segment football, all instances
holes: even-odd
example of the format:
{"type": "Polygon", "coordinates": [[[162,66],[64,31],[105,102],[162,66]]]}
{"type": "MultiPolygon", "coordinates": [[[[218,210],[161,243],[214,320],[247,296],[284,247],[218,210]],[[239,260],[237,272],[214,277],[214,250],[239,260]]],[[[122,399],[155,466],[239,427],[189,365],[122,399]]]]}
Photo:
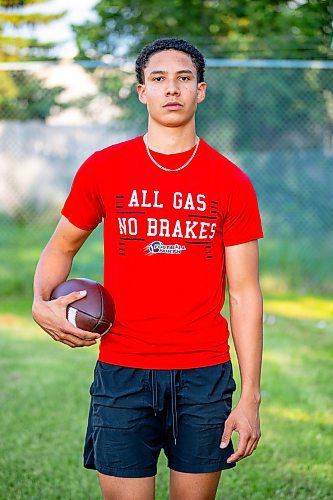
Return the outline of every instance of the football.
{"type": "Polygon", "coordinates": [[[90,279],[80,278],[68,280],[58,285],[53,291],[50,298],[52,300],[76,291],[86,290],[87,294],[81,299],[75,301],[67,306],[67,318],[75,327],[92,332],[98,333],[103,336],[111,329],[115,316],[115,307],[113,299],[110,293],[99,283],[90,279]]]}

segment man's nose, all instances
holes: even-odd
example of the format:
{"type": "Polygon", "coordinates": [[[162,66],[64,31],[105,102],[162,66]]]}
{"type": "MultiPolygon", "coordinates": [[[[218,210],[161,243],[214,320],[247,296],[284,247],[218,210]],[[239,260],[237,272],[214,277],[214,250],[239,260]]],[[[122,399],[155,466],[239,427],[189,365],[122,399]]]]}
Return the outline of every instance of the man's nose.
{"type": "Polygon", "coordinates": [[[176,95],[180,93],[178,82],[172,81],[174,80],[170,80],[167,82],[166,89],[166,94],[169,95],[176,95]]]}

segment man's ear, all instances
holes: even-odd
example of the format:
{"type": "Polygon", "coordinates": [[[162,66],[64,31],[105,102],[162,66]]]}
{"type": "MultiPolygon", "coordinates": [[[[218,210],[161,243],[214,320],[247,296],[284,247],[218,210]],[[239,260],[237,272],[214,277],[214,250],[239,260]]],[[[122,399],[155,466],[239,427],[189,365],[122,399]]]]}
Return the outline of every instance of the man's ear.
{"type": "Polygon", "coordinates": [[[201,103],[205,98],[205,96],[207,85],[205,82],[200,82],[198,85],[197,102],[197,103],[201,103]]]}
{"type": "Polygon", "coordinates": [[[143,84],[138,84],[137,87],[138,97],[141,103],[145,104],[147,103],[145,91],[145,85],[143,84]]]}

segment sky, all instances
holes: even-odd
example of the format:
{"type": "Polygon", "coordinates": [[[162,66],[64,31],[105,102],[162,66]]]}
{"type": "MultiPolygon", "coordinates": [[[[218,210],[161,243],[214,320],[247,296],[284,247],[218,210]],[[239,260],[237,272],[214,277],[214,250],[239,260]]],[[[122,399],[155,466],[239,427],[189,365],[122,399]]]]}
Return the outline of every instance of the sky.
{"type": "Polygon", "coordinates": [[[53,23],[33,29],[25,28],[18,30],[6,30],[6,34],[16,36],[30,36],[38,38],[39,41],[44,42],[50,41],[54,42],[61,43],[57,49],[56,54],[63,58],[70,58],[75,56],[77,52],[73,34],[70,27],[70,23],[81,23],[88,19],[94,19],[94,13],[90,10],[99,0],[49,0],[48,2],[29,6],[21,10],[22,12],[57,13],[67,10],[67,14],[63,19],[55,21],[53,23]]]}

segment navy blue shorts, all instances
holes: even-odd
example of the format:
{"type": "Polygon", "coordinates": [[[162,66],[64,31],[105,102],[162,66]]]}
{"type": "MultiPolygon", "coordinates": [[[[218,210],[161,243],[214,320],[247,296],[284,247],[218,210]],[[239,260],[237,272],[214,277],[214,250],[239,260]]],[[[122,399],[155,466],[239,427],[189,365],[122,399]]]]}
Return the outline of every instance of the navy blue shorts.
{"type": "Polygon", "coordinates": [[[214,472],[234,467],[237,462],[227,463],[227,459],[234,451],[232,441],[224,450],[219,447],[224,429],[224,423],[232,408],[232,394],[236,388],[231,361],[215,365],[190,369],[172,370],[132,368],[97,361],[94,373],[94,380],[90,388],[91,400],[84,450],[84,467],[96,470],[104,474],[121,477],[143,477],[154,476],[157,472],[157,463],[162,447],[168,460],[168,467],[179,472],[196,473],[214,472]]]}

